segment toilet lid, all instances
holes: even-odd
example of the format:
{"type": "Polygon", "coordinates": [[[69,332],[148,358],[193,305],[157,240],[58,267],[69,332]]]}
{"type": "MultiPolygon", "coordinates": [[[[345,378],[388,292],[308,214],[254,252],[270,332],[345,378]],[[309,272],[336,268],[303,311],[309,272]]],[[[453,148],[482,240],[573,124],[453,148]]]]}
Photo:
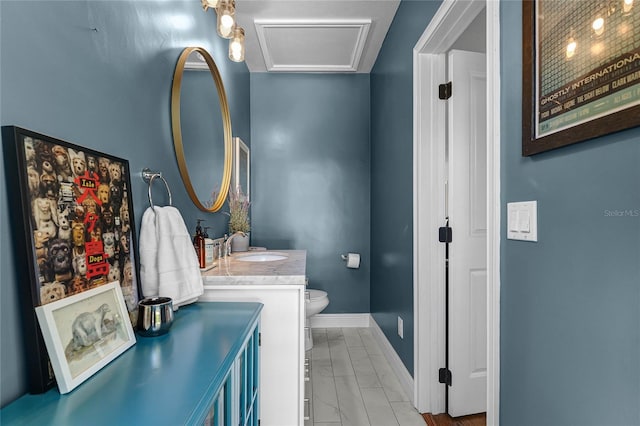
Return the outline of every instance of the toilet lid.
{"type": "Polygon", "coordinates": [[[316,299],[327,297],[327,292],[321,290],[309,289],[308,288],[309,295],[311,300],[316,299]]]}

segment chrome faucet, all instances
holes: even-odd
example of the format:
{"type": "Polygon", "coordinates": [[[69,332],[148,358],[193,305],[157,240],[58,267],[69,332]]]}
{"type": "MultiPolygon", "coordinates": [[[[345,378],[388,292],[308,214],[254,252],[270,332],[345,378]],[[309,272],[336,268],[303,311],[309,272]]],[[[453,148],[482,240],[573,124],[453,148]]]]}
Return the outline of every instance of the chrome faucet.
{"type": "Polygon", "coordinates": [[[223,257],[222,253],[223,249],[223,243],[222,243],[218,241],[214,243],[214,257],[218,259],[222,259],[223,257]]]}
{"type": "Polygon", "coordinates": [[[224,245],[224,252],[227,256],[231,254],[231,242],[233,238],[239,235],[243,237],[247,235],[244,232],[238,231],[226,238],[224,245]]]}

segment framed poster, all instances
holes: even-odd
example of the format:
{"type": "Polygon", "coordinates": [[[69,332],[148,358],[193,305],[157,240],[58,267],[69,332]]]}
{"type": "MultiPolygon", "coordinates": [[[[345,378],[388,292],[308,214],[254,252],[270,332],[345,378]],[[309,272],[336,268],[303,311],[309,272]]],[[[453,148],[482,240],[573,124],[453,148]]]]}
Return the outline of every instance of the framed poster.
{"type": "Polygon", "coordinates": [[[136,343],[135,337],[119,283],[112,282],[35,308],[39,322],[55,374],[60,393],[64,394],[71,391],[136,343]]]}
{"type": "Polygon", "coordinates": [[[126,160],[14,126],[2,126],[2,133],[8,194],[9,199],[16,270],[21,299],[29,376],[29,392],[41,393],[55,385],[55,378],[36,318],[34,308],[116,281],[120,282],[131,324],[136,324],[137,304],[140,293],[138,267],[135,257],[136,235],[135,230],[129,166],[126,160]]]}
{"type": "Polygon", "coordinates": [[[527,156],[640,125],[640,5],[628,0],[599,1],[595,0],[570,1],[558,0],[524,0],[523,8],[523,155],[527,156]]]}

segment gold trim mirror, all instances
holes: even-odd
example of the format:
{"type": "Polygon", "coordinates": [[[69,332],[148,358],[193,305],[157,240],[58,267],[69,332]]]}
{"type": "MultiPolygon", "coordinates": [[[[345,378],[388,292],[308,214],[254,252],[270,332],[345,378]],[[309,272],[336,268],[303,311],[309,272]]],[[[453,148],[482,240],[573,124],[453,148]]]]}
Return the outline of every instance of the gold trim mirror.
{"type": "MultiPolygon", "coordinates": [[[[183,182],[191,200],[200,210],[208,212],[216,212],[222,207],[227,196],[231,179],[232,157],[232,130],[229,109],[222,79],[212,57],[205,49],[198,47],[187,47],[182,52],[177,62],[174,74],[171,95],[171,116],[173,140],[176,157],[183,182]],[[181,99],[185,77],[185,70],[190,73],[199,71],[188,71],[195,68],[208,69],[215,84],[221,116],[221,126],[213,135],[195,140],[182,139],[190,129],[184,128],[181,119],[181,108],[185,108],[185,98],[181,99]],[[192,182],[187,164],[187,158],[191,159],[198,157],[197,170],[193,167],[192,174],[200,175],[211,170],[217,175],[221,171],[220,181],[206,182],[197,182],[199,195],[192,182]],[[211,161],[205,157],[209,148],[215,158],[215,151],[224,152],[223,162],[216,158],[211,161]],[[186,67],[187,62],[191,63],[196,58],[204,66],[186,67]],[[202,194],[202,186],[208,184],[206,194],[202,194]],[[201,144],[203,139],[205,149],[201,146],[195,147],[190,145],[201,144]],[[187,146],[189,155],[185,155],[185,146],[187,146]],[[223,151],[218,148],[223,145],[223,151]]],[[[185,117],[188,121],[205,124],[218,122],[215,111],[213,115],[199,107],[195,107],[190,110],[194,116],[185,117]]]]}

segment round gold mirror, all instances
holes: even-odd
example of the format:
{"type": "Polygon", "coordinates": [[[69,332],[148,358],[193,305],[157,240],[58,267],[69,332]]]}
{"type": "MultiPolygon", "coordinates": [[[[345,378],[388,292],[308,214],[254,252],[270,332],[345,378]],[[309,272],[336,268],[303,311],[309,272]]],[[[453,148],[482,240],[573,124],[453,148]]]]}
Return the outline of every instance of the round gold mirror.
{"type": "Polygon", "coordinates": [[[174,73],[171,96],[171,109],[172,129],[175,152],[181,176],[186,189],[192,201],[201,211],[216,212],[223,206],[228,193],[231,177],[232,155],[232,133],[229,109],[223,82],[213,59],[205,49],[198,47],[189,47],[184,49],[179,58],[174,73]]]}

